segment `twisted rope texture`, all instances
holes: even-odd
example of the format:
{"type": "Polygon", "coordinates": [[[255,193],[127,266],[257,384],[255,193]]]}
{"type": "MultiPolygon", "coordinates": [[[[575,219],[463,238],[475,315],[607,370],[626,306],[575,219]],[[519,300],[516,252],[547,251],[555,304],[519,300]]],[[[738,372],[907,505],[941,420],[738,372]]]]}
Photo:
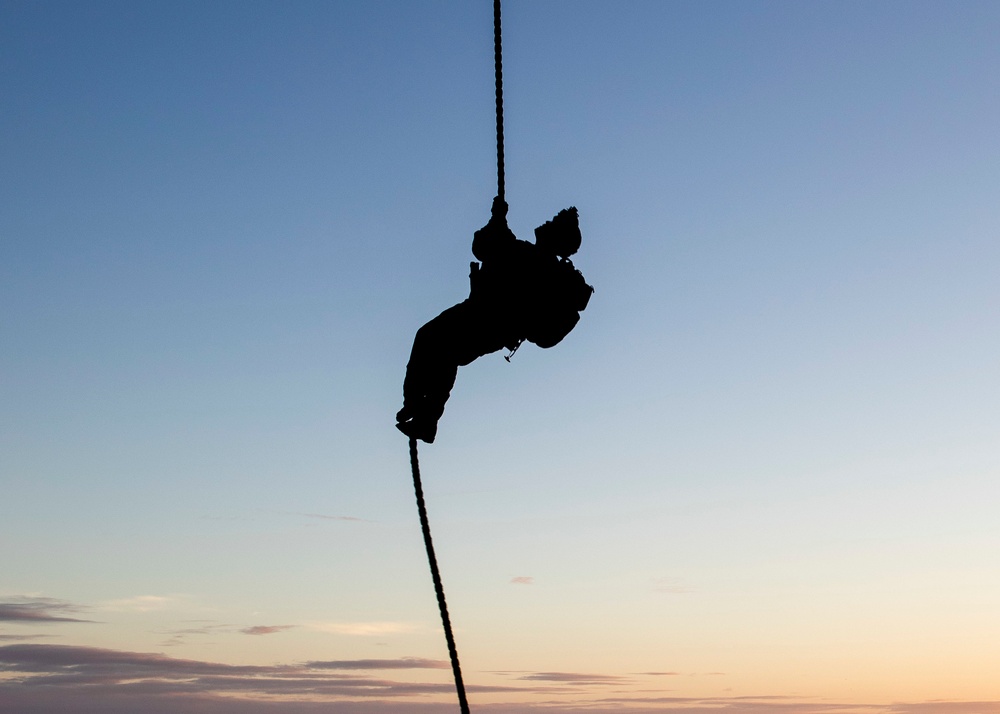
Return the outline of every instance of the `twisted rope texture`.
{"type": "Polygon", "coordinates": [[[502,49],[501,40],[501,0],[494,0],[494,41],[495,75],[496,116],[497,151],[498,169],[498,195],[501,200],[505,200],[504,136],[503,117],[502,49]]]}
{"type": "Polygon", "coordinates": [[[409,444],[411,467],[415,492],[424,541],[445,634],[460,706],[461,714],[470,714],[456,648],[442,582],[435,555],[420,477],[417,447],[417,439],[410,437],[409,444]]]}

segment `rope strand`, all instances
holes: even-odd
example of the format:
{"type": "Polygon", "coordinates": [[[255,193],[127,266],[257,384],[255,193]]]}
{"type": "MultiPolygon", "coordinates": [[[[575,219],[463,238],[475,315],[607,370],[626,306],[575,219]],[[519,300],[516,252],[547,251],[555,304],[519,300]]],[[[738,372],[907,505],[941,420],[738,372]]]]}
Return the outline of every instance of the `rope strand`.
{"type": "Polygon", "coordinates": [[[505,200],[504,138],[503,117],[502,49],[501,40],[501,0],[494,0],[494,39],[495,73],[497,154],[498,168],[498,195],[501,200],[505,200]]]}
{"type": "Polygon", "coordinates": [[[435,555],[420,477],[417,449],[417,440],[411,436],[409,443],[411,467],[416,498],[425,545],[447,643],[460,706],[461,714],[470,714],[469,706],[467,701],[456,647],[453,634],[442,582],[435,555]]]}

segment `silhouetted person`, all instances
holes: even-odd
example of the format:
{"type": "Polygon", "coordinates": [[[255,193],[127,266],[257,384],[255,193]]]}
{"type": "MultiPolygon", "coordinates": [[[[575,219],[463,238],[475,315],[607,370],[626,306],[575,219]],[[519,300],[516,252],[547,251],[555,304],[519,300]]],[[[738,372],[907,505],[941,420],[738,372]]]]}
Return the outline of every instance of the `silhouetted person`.
{"type": "Polygon", "coordinates": [[[434,441],[438,422],[455,381],[459,366],[467,365],[477,358],[505,347],[513,351],[526,339],[543,348],[553,347],[570,332],[579,320],[579,312],[586,308],[593,290],[568,259],[579,249],[581,242],[577,208],[566,209],[535,230],[535,244],[515,238],[506,223],[507,204],[497,197],[493,203],[491,220],[473,236],[472,252],[482,263],[471,262],[471,291],[468,299],[444,311],[417,331],[406,370],[403,407],[397,414],[397,428],[406,435],[430,443],[434,441]]]}

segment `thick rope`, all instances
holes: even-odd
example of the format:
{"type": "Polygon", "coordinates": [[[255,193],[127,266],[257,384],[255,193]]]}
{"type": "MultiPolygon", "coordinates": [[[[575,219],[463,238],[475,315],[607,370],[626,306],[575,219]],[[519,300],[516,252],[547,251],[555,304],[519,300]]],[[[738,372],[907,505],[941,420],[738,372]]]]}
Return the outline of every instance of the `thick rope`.
{"type": "MultiPolygon", "coordinates": [[[[417,440],[411,436],[409,442],[411,467],[416,498],[426,551],[434,585],[454,676],[461,713],[466,714],[470,712],[467,700],[442,582],[435,555],[420,477],[417,447],[417,440]]],[[[501,32],[501,0],[494,0],[494,49],[495,71],[496,121],[498,177],[498,197],[505,201],[504,140],[503,113],[502,51],[501,32]]]]}
{"type": "Polygon", "coordinates": [[[459,701],[461,713],[466,714],[470,712],[465,692],[458,656],[446,603],[444,591],[435,555],[420,477],[417,449],[417,440],[411,436],[409,443],[411,467],[416,498],[425,545],[447,643],[459,701]]]}
{"type": "Polygon", "coordinates": [[[501,38],[501,0],[494,0],[494,42],[495,64],[496,124],[498,172],[498,195],[501,200],[505,200],[504,140],[503,115],[502,51],[501,38]]]}

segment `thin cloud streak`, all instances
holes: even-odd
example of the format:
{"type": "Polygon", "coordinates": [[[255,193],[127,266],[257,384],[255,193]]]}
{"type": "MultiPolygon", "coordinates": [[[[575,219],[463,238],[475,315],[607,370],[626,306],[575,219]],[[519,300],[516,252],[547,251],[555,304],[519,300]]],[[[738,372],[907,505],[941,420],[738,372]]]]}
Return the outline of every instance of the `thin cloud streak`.
{"type": "Polygon", "coordinates": [[[403,658],[401,659],[370,659],[352,660],[312,661],[306,662],[304,666],[314,669],[357,670],[404,669],[448,669],[450,665],[447,661],[416,658],[403,658]]]}
{"type": "Polygon", "coordinates": [[[183,598],[179,596],[144,595],[107,601],[102,604],[102,609],[113,611],[144,612],[161,611],[169,608],[183,598]]]}
{"type": "Polygon", "coordinates": [[[895,704],[886,711],[890,714],[1000,714],[1000,702],[994,701],[985,701],[969,702],[945,700],[937,700],[928,702],[895,704]]]}
{"type": "Polygon", "coordinates": [[[358,517],[335,515],[331,515],[312,513],[302,513],[301,515],[310,518],[325,520],[335,520],[353,522],[364,522],[366,520],[358,517]]]}
{"type": "Polygon", "coordinates": [[[321,520],[329,520],[351,522],[371,522],[365,519],[359,517],[340,515],[334,515],[310,512],[278,511],[278,513],[285,515],[296,516],[321,520]]]}
{"type": "Polygon", "coordinates": [[[294,625],[273,625],[271,626],[259,625],[241,629],[240,632],[244,634],[257,636],[277,633],[297,627],[294,625]]]}
{"type": "Polygon", "coordinates": [[[680,580],[675,578],[653,578],[651,587],[654,592],[673,594],[684,594],[693,592],[691,588],[682,585],[680,580]]]}
{"type": "MultiPolygon", "coordinates": [[[[165,631],[161,633],[171,636],[160,644],[163,646],[171,647],[184,644],[188,637],[197,636],[209,636],[232,631],[232,626],[224,624],[207,624],[197,627],[183,628],[165,631]]],[[[197,621],[200,622],[214,622],[212,621],[197,621]]]]}
{"type": "Polygon", "coordinates": [[[418,627],[412,623],[387,621],[389,622],[356,622],[352,623],[332,622],[310,623],[311,628],[320,631],[335,634],[355,636],[377,636],[406,633],[417,631],[418,627]]]}
{"type": "MultiPolygon", "coordinates": [[[[336,672],[340,670],[421,668],[446,669],[445,662],[424,659],[316,661],[293,665],[235,665],[173,658],[164,655],[62,645],[25,644],[0,646],[0,670],[9,676],[0,679],[0,714],[73,714],[100,711],[104,714],[183,714],[195,710],[203,714],[318,714],[335,711],[339,714],[449,714],[454,710],[452,682],[403,682],[336,672]],[[442,698],[440,702],[427,702],[428,695],[442,698]],[[416,695],[424,701],[407,701],[416,695]]],[[[513,693],[536,695],[536,702],[525,704],[476,704],[476,710],[485,714],[727,714],[1000,714],[1000,702],[941,701],[883,704],[849,704],[781,696],[708,697],[612,697],[564,702],[553,701],[552,695],[573,693],[564,687],[498,687],[469,684],[469,695],[513,693]]],[[[521,679],[576,684],[592,681],[615,685],[628,678],[611,675],[548,672],[523,674],[521,679]]]]}
{"type": "MultiPolygon", "coordinates": [[[[290,665],[234,665],[175,658],[160,654],[122,651],[80,646],[33,644],[0,646],[0,671],[18,674],[17,680],[0,681],[0,692],[58,686],[68,692],[81,688],[91,693],[105,691],[109,694],[123,691],[146,696],[183,695],[215,696],[240,695],[297,697],[356,698],[396,698],[416,695],[449,694],[455,690],[451,681],[433,682],[402,682],[337,672],[341,669],[360,670],[362,662],[367,669],[443,669],[437,661],[416,659],[321,662],[290,665]]],[[[482,692],[521,692],[522,688],[471,685],[468,690],[482,692]]]]}
{"type": "Polygon", "coordinates": [[[67,601],[44,597],[24,597],[0,603],[0,622],[28,622],[38,624],[56,622],[93,623],[94,621],[69,616],[65,613],[79,612],[82,608],[67,601]]]}
{"type": "Polygon", "coordinates": [[[628,678],[612,675],[555,672],[554,672],[537,672],[518,677],[519,680],[532,681],[546,681],[575,684],[616,684],[629,681],[628,678]]]}

